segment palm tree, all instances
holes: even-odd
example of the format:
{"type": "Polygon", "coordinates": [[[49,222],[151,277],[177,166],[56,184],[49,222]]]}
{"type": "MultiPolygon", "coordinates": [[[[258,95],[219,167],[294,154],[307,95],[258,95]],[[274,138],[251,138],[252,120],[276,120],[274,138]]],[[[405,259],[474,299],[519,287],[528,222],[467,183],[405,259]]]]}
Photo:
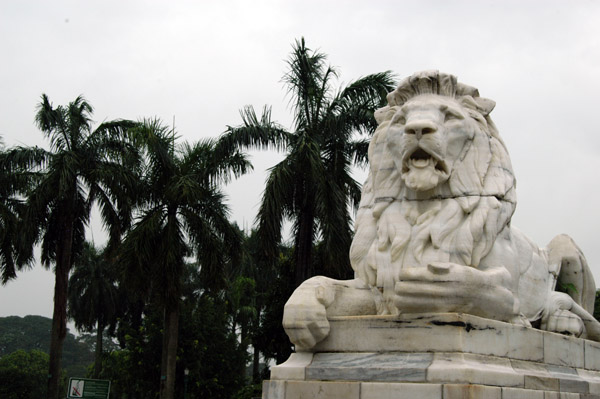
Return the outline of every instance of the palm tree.
{"type": "Polygon", "coordinates": [[[238,176],[246,172],[250,165],[244,156],[238,153],[222,153],[217,150],[213,141],[205,140],[192,145],[186,144],[175,148],[175,139],[157,120],[147,125],[145,140],[147,164],[138,202],[140,214],[136,222],[124,241],[123,261],[129,277],[126,281],[140,281],[140,277],[148,277],[147,284],[159,297],[164,307],[164,330],[161,369],[160,398],[173,399],[178,338],[179,307],[182,293],[182,277],[184,273],[186,257],[195,254],[201,266],[200,275],[206,281],[218,279],[224,255],[233,252],[228,247],[240,241],[238,231],[227,221],[228,211],[219,185],[229,180],[232,175],[238,176]]]}
{"type": "Polygon", "coordinates": [[[267,148],[286,149],[286,158],[270,170],[257,219],[262,243],[270,246],[264,250],[273,258],[276,253],[277,245],[281,240],[281,230],[284,219],[292,219],[295,249],[295,280],[298,285],[313,274],[313,247],[317,238],[322,239],[325,249],[324,262],[330,273],[339,274],[344,270],[350,270],[348,253],[351,240],[351,222],[350,207],[359,205],[360,186],[351,176],[351,165],[366,163],[368,140],[355,140],[355,133],[372,133],[376,126],[373,111],[382,105],[386,95],[393,87],[393,76],[388,72],[366,76],[334,92],[331,80],[337,76],[336,70],[326,64],[326,55],[309,49],[302,38],[294,44],[292,53],[287,62],[288,70],[283,79],[291,96],[290,102],[294,113],[294,129],[290,132],[271,120],[270,109],[266,107],[259,119],[252,107],[245,107],[241,113],[243,121],[239,127],[229,127],[219,142],[226,148],[267,148]]]}
{"type": "Polygon", "coordinates": [[[0,281],[5,284],[10,280],[16,278],[17,271],[32,261],[30,252],[22,247],[23,241],[20,232],[22,228],[21,217],[25,206],[24,196],[33,183],[36,176],[28,171],[28,161],[19,156],[16,150],[6,150],[0,137],[0,281]]]}
{"type": "Polygon", "coordinates": [[[110,324],[114,324],[118,306],[118,288],[115,270],[106,253],[97,249],[92,243],[85,241],[80,257],[76,258],[73,264],[73,271],[69,279],[68,308],[68,316],[74,320],[77,329],[89,332],[96,330],[96,340],[94,374],[95,378],[99,378],[102,366],[103,342],[103,332],[110,324]]]}
{"type": "Polygon", "coordinates": [[[116,242],[127,227],[131,212],[129,200],[136,180],[136,167],[139,158],[135,149],[126,139],[127,130],[139,126],[136,122],[121,120],[104,122],[93,131],[91,116],[93,108],[81,95],[66,106],[53,107],[45,93],[38,107],[35,119],[37,125],[50,141],[50,152],[39,148],[18,148],[14,150],[17,158],[27,161],[32,170],[39,174],[35,186],[28,192],[26,208],[23,218],[24,223],[23,236],[28,238],[30,252],[34,244],[41,243],[41,262],[46,268],[54,264],[55,277],[54,306],[51,339],[48,387],[48,399],[57,399],[63,342],[66,335],[68,278],[73,263],[82,251],[85,235],[85,227],[89,222],[92,205],[97,202],[104,223],[110,234],[111,242],[116,242]]]}

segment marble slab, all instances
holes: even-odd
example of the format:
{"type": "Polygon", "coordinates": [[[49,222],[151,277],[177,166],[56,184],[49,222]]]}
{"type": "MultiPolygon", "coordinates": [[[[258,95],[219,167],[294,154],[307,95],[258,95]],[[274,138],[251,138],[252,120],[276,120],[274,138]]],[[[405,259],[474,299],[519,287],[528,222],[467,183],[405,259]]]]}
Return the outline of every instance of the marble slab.
{"type": "Polygon", "coordinates": [[[455,352],[485,355],[600,371],[600,344],[595,342],[548,332],[465,314],[453,313],[389,316],[356,316],[330,317],[330,335],[310,350],[315,353],[322,352],[380,352],[384,350],[394,352],[455,352]]]}
{"type": "Polygon", "coordinates": [[[442,384],[418,384],[404,383],[400,384],[396,383],[361,383],[361,399],[413,399],[417,398],[422,399],[442,399],[442,384]]]}
{"type": "Polygon", "coordinates": [[[544,391],[526,389],[512,388],[502,387],[502,399],[544,399],[544,391]]]}
{"type": "Polygon", "coordinates": [[[289,381],[286,383],[285,394],[285,399],[356,399],[360,399],[360,383],[356,382],[324,382],[320,381],[316,382],[294,381],[289,381]]]}
{"type": "Polygon", "coordinates": [[[584,367],[584,352],[585,340],[554,333],[544,333],[544,362],[548,364],[562,365],[566,366],[582,368],[584,367]]]}
{"type": "Polygon", "coordinates": [[[469,385],[449,384],[443,386],[443,399],[449,398],[456,399],[462,398],[475,399],[502,399],[502,389],[499,387],[492,387],[477,385],[469,385]]]}
{"type": "Polygon", "coordinates": [[[600,343],[592,341],[586,340],[584,346],[584,368],[592,370],[600,370],[600,343]]]}
{"type": "Polygon", "coordinates": [[[509,359],[489,356],[477,355],[466,353],[435,353],[433,362],[427,371],[427,382],[462,383],[467,382],[473,384],[513,387],[524,387],[524,375],[515,371],[512,367],[509,359]]]}
{"type": "Polygon", "coordinates": [[[403,383],[369,382],[348,381],[344,382],[314,381],[264,381],[262,399],[412,399],[416,398],[421,399],[600,399],[600,395],[591,393],[563,392],[471,384],[455,384],[403,383]]]}
{"type": "Polygon", "coordinates": [[[356,381],[362,380],[367,381],[387,382],[398,381],[409,382],[413,381],[422,382],[426,380],[426,374],[433,360],[433,353],[392,353],[319,353],[315,355],[311,364],[306,368],[306,377],[310,380],[341,381],[345,380],[356,381]]]}

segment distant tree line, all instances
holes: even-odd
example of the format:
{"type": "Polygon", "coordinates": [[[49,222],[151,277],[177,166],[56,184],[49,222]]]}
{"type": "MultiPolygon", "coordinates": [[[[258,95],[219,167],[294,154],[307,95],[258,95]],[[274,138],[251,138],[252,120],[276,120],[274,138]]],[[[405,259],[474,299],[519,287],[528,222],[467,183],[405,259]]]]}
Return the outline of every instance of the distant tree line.
{"type": "Polygon", "coordinates": [[[3,362],[41,364],[49,362],[44,394],[48,399],[62,398],[66,361],[67,319],[72,319],[79,331],[94,335],[95,360],[87,375],[112,380],[112,398],[242,398],[260,395],[260,383],[267,371],[259,365],[285,361],[292,348],[281,326],[283,306],[293,289],[315,273],[346,278],[351,272],[348,255],[352,234],[352,209],[358,206],[361,186],[350,175],[353,166],[366,164],[368,139],[375,127],[373,111],[382,105],[394,82],[389,72],[366,76],[337,90],[333,86],[338,71],[326,64],[326,55],[309,49],[302,38],[294,44],[283,80],[290,95],[295,124],[288,130],[272,120],[268,106],[259,118],[252,107],[242,109],[242,125],[228,127],[220,137],[192,143],[181,142],[176,133],[157,120],[132,121],[115,119],[93,127],[91,105],[81,96],[65,106],[54,106],[44,94],[34,120],[49,142],[49,149],[38,147],[3,147],[0,153],[0,277],[4,284],[35,263],[34,247],[42,248],[39,263],[55,272],[54,312],[47,345],[49,357],[35,351],[2,354],[3,362]],[[230,222],[223,185],[253,168],[244,151],[253,148],[282,151],[286,158],[270,169],[254,231],[244,232],[230,222]],[[95,206],[110,237],[101,249],[84,239],[95,206]],[[292,222],[292,242],[284,243],[281,231],[285,220],[292,222]]]}

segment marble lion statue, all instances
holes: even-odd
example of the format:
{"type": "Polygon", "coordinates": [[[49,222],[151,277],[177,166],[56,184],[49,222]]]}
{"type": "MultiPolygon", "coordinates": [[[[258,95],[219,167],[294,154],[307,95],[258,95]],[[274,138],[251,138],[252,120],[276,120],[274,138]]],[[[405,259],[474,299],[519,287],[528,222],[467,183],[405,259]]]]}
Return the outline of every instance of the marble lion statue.
{"type": "Polygon", "coordinates": [[[406,78],[387,98],[388,105],[374,112],[378,125],[369,147],[369,173],[363,189],[350,256],[355,275],[355,280],[339,281],[320,276],[311,278],[298,287],[285,305],[283,326],[298,351],[309,350],[328,335],[330,316],[391,315],[410,313],[463,313],[600,341],[600,324],[592,317],[596,286],[583,254],[570,237],[563,235],[556,236],[545,248],[539,248],[510,223],[516,204],[515,179],[507,149],[489,115],[495,105],[493,101],[480,97],[477,89],[458,82],[455,76],[434,71],[424,71],[406,78]]]}

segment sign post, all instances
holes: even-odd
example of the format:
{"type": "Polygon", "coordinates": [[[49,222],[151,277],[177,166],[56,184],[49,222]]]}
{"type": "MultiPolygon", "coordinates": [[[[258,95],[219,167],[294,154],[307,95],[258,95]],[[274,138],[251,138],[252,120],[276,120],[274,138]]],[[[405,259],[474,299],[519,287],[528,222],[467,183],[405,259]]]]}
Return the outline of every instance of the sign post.
{"type": "Polygon", "coordinates": [[[89,399],[108,399],[110,391],[110,380],[102,380],[78,378],[70,378],[68,386],[67,399],[74,399],[78,398],[89,399]]]}

